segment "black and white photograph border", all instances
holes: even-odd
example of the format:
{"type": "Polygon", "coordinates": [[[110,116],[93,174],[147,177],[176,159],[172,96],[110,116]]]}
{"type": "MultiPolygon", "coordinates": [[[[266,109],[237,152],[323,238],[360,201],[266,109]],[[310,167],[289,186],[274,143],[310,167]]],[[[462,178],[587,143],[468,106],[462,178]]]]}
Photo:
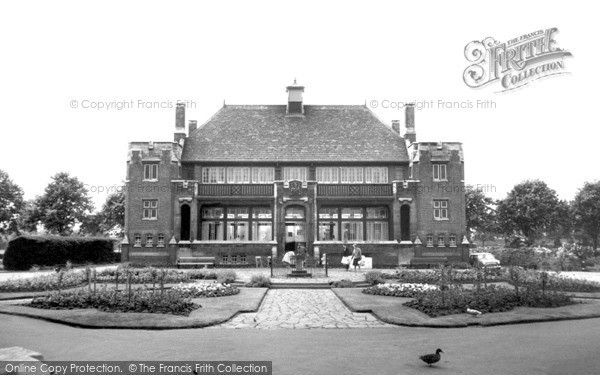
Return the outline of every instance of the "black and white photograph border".
{"type": "Polygon", "coordinates": [[[85,374],[306,374],[595,374],[599,372],[600,302],[600,172],[596,166],[599,134],[596,125],[598,79],[594,7],[583,2],[533,1],[477,2],[311,1],[230,1],[214,3],[187,1],[30,1],[0,3],[0,286],[0,373],[85,374]]]}

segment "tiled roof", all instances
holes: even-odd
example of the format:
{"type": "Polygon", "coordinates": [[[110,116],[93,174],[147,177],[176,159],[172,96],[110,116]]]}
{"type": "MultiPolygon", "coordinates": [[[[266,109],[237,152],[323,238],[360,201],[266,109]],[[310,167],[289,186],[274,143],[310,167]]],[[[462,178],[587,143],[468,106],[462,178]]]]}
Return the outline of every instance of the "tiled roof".
{"type": "Polygon", "coordinates": [[[404,139],[382,122],[366,106],[327,106],[305,105],[305,115],[301,117],[286,116],[286,105],[254,105],[250,106],[226,105],[204,124],[191,134],[185,141],[182,157],[182,161],[213,161],[218,162],[249,161],[266,162],[271,161],[282,162],[305,161],[324,162],[407,162],[408,156],[404,139]]]}

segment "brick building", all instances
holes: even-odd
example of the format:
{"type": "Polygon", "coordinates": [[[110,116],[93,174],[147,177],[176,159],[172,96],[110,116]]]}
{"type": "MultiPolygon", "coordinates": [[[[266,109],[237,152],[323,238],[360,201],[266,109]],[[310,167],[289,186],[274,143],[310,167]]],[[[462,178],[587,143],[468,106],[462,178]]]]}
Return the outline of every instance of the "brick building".
{"type": "Polygon", "coordinates": [[[405,114],[406,133],[401,137],[399,120],[387,126],[364,105],[305,105],[303,99],[304,87],[295,83],[287,87],[288,103],[281,105],[225,105],[201,126],[190,120],[187,134],[185,130],[185,106],[177,105],[174,142],[130,142],[127,164],[127,180],[125,237],[122,243],[124,261],[147,263],[175,263],[180,256],[214,256],[218,264],[250,264],[256,255],[280,257],[302,244],[315,258],[326,252],[331,262],[338,264],[344,243],[359,243],[365,255],[373,257],[374,266],[390,266],[406,263],[412,258],[445,257],[450,261],[465,262],[468,257],[468,244],[465,235],[464,165],[461,143],[451,142],[417,142],[414,121],[414,106],[407,106],[405,114]]]}

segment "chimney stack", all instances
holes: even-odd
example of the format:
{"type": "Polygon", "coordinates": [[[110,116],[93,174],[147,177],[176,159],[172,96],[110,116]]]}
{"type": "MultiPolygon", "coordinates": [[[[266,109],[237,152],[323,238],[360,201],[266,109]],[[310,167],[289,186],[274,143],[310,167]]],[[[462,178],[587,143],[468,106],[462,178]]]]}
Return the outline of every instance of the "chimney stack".
{"type": "Polygon", "coordinates": [[[286,88],[286,92],[288,92],[288,96],[287,115],[298,115],[302,116],[304,114],[303,99],[304,86],[299,85],[296,83],[296,79],[294,79],[294,83],[286,88]]]}
{"type": "Polygon", "coordinates": [[[414,103],[407,103],[405,109],[405,118],[406,132],[404,138],[411,143],[416,143],[415,120],[414,103]]]}
{"type": "Polygon", "coordinates": [[[391,122],[391,126],[393,131],[398,134],[400,134],[400,120],[392,120],[391,122]]]}
{"type": "Polygon", "coordinates": [[[197,121],[195,120],[189,120],[188,131],[188,135],[190,135],[196,130],[197,126],[197,121]]]}
{"type": "Polygon", "coordinates": [[[185,129],[185,103],[177,103],[176,108],[176,122],[175,127],[176,127],[174,135],[174,142],[179,143],[183,138],[184,140],[186,136],[185,129]]]}

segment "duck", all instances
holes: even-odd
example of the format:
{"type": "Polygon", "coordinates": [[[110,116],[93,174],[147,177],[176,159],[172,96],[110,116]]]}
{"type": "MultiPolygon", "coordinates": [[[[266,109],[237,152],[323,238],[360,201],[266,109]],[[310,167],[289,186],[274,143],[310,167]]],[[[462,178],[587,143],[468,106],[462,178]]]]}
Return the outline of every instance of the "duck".
{"type": "Polygon", "coordinates": [[[430,368],[433,363],[436,363],[440,361],[441,357],[440,353],[445,353],[442,351],[443,350],[438,348],[435,354],[427,354],[419,357],[419,358],[430,366],[430,368]]]}
{"type": "Polygon", "coordinates": [[[466,312],[471,315],[476,316],[478,316],[482,314],[482,312],[474,309],[472,309],[467,306],[466,308],[466,312]]]}

